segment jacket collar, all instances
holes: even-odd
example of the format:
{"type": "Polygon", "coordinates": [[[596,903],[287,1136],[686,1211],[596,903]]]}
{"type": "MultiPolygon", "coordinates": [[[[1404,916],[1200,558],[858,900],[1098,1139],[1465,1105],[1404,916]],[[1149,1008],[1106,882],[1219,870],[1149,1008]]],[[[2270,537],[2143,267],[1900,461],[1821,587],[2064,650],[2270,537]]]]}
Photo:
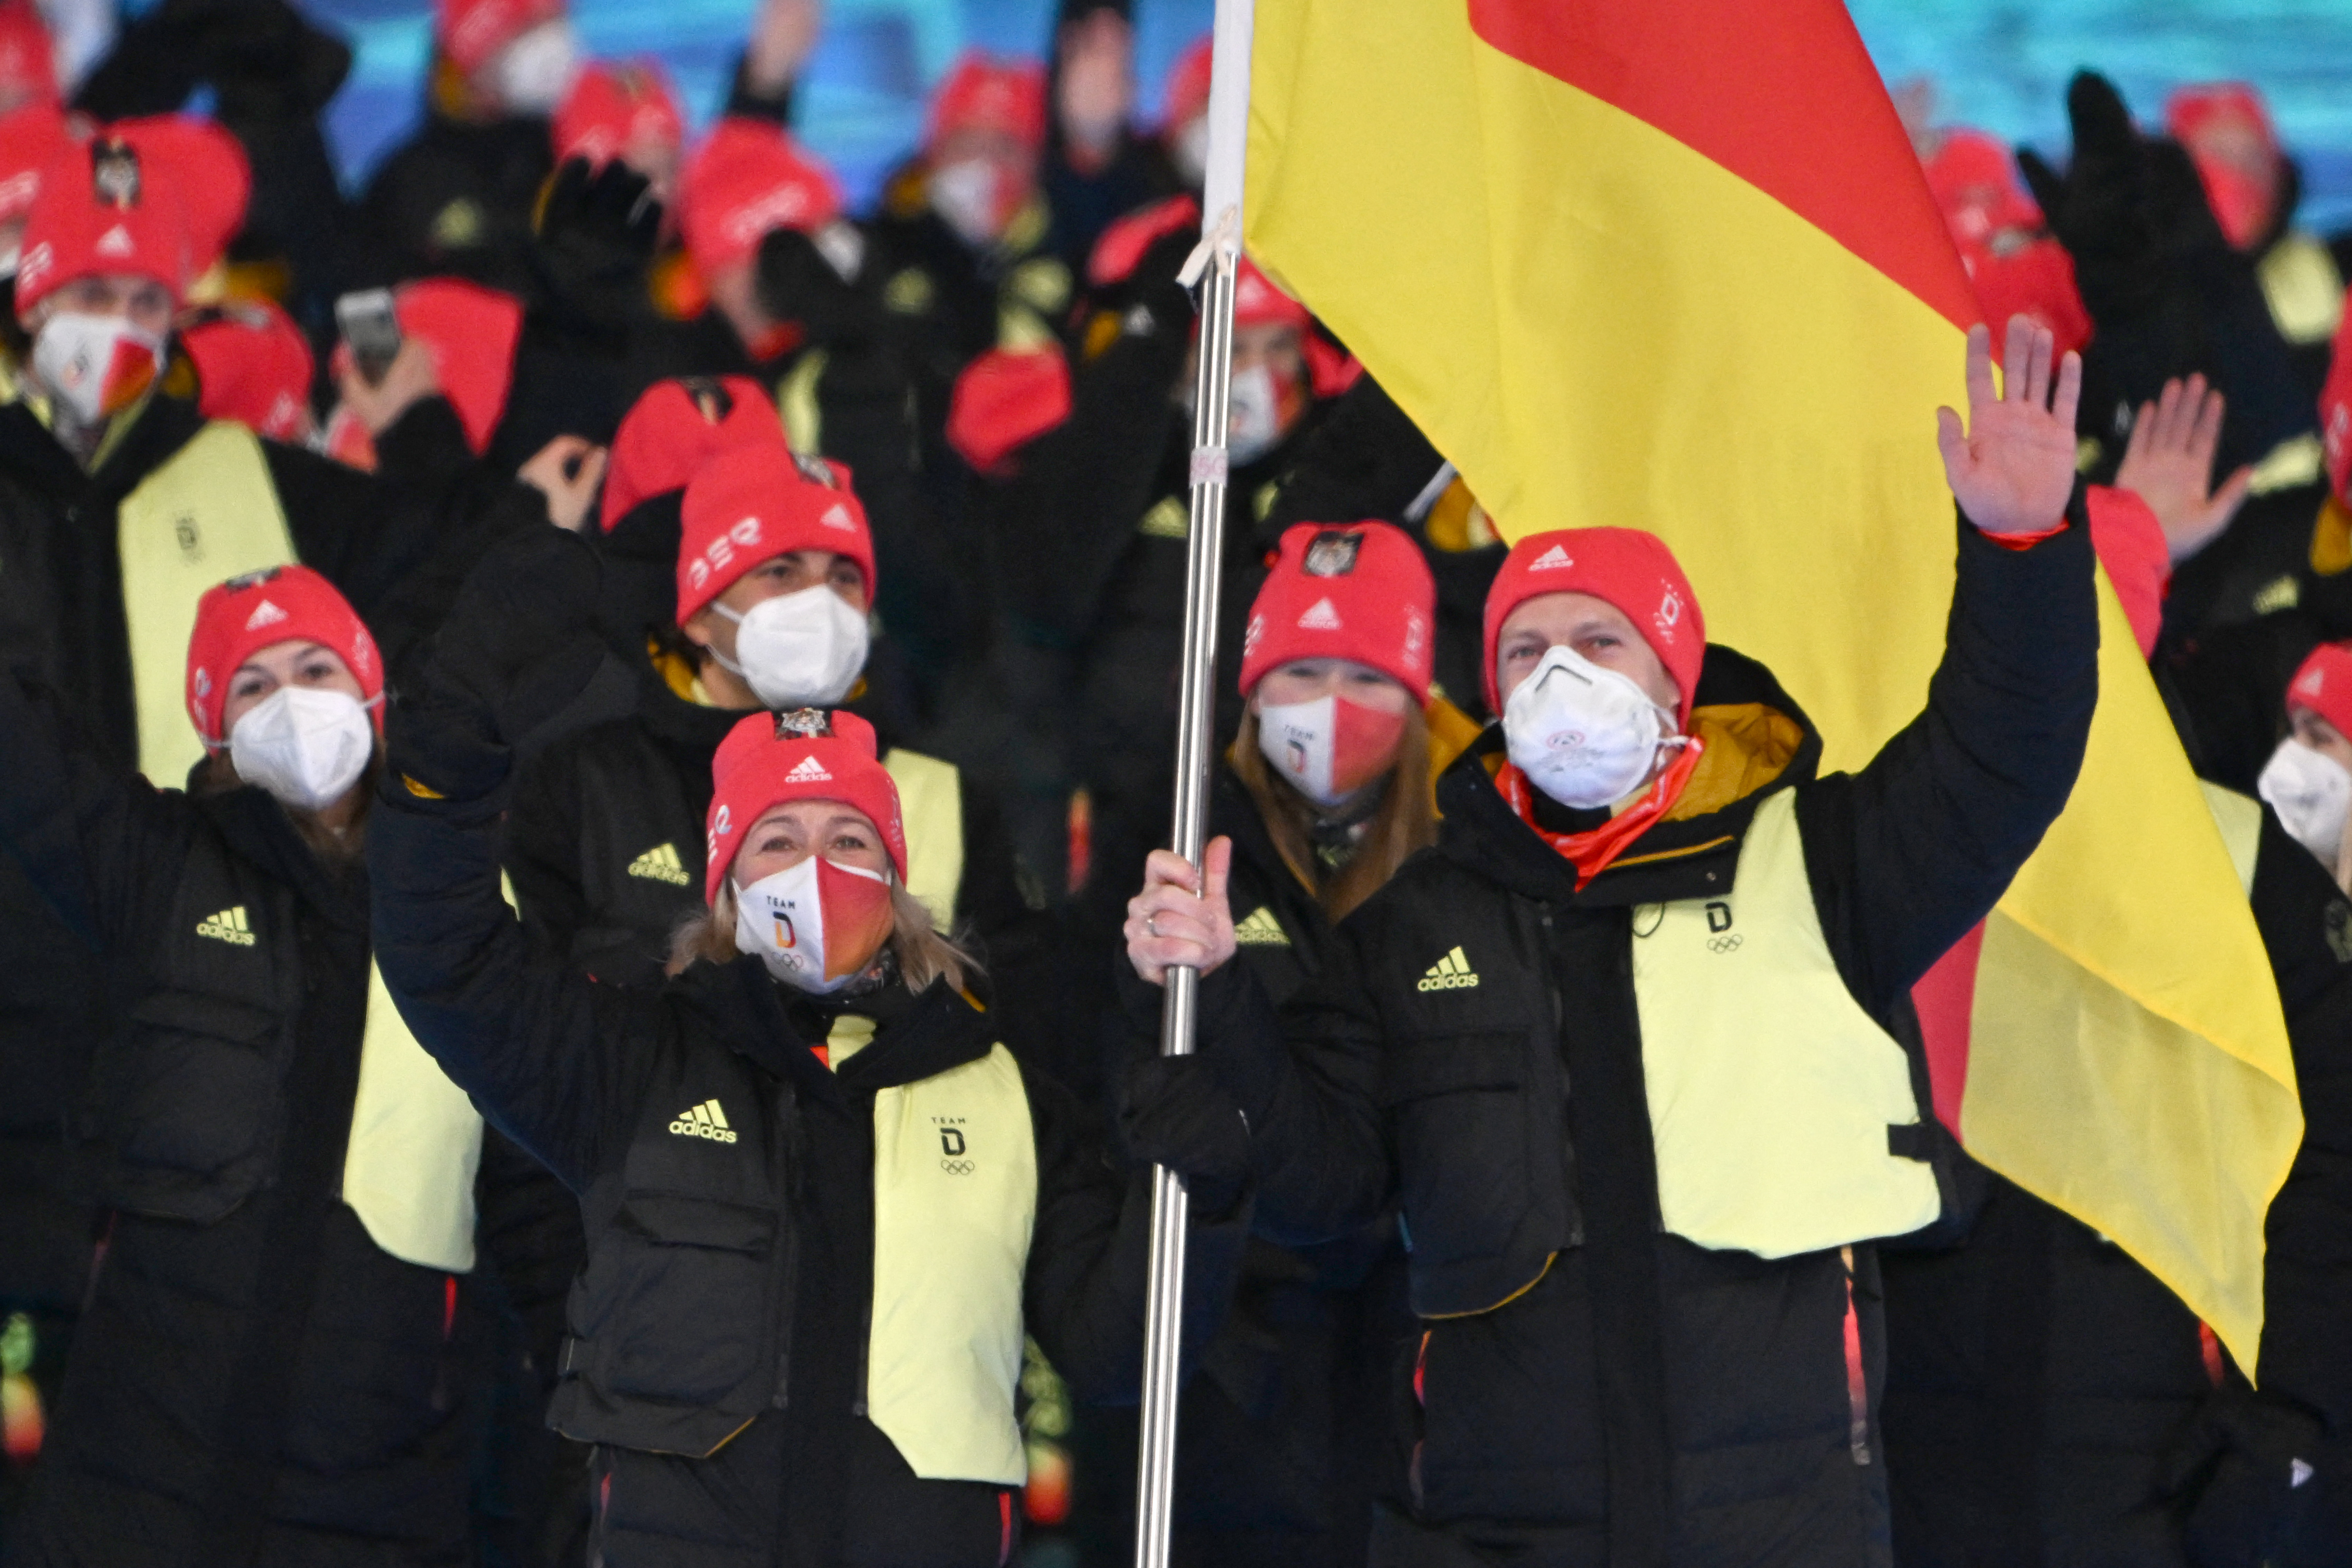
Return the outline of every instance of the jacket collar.
{"type": "Polygon", "coordinates": [[[205,421],[191,403],[159,392],[130,416],[134,424],[106,449],[104,460],[94,473],[86,473],[23,399],[0,407],[0,472],[55,500],[80,500],[95,491],[116,501],[164,463],[203,427],[205,421]]]}
{"type": "Polygon", "coordinates": [[[368,918],[368,886],[363,857],[333,865],[323,862],[300,836],[285,807],[265,790],[248,784],[192,796],[199,811],[214,825],[232,852],[287,885],[333,925],[364,928],[368,918]]]}
{"type": "Polygon", "coordinates": [[[1548,903],[1604,908],[1718,895],[1731,888],[1741,841],[1758,806],[1771,795],[1816,777],[1822,745],[1811,722],[1762,664],[1720,646],[1709,645],[1695,696],[1694,722],[1711,744],[1677,805],[1580,893],[1574,867],[1518,818],[1492,782],[1506,751],[1500,723],[1493,724],[1440,776],[1441,855],[1513,892],[1548,903]]]}
{"type": "Polygon", "coordinates": [[[685,1003],[709,1025],[728,1047],[802,1090],[832,1099],[926,1079],[986,1055],[993,1044],[982,1016],[941,979],[917,994],[899,989],[871,1006],[854,1002],[827,1013],[854,1012],[877,1017],[875,1039],[835,1073],[814,1056],[812,1040],[792,1019],[780,986],[756,955],[744,954],[727,963],[698,963],[671,983],[685,1003]]]}

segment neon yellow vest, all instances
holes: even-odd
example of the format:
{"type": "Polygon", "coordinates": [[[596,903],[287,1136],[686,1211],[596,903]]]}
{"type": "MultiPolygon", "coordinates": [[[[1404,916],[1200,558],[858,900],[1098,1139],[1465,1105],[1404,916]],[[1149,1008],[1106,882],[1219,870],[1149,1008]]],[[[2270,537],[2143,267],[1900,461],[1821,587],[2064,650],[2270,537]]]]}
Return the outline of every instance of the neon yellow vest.
{"type": "MultiPolygon", "coordinates": [[[[1024,1356],[1023,1290],[1038,1198],[1035,1143],[1026,1092],[1011,1053],[1000,1043],[987,1056],[925,1079],[877,1090],[875,1106],[874,1280],[866,1397],[867,1414],[919,1478],[1025,1485],[1027,1456],[1014,1411],[1024,1356]]],[[[845,1017],[828,1043],[835,1067],[871,1037],[870,1021],[845,1017]]]]}
{"type": "Polygon", "coordinates": [[[1733,892],[1723,899],[1643,906],[1634,910],[1633,969],[1664,1227],[1702,1247],[1779,1258],[1914,1230],[1935,1220],[1941,1206],[1931,1166],[1889,1153],[1889,1128],[1920,1121],[1906,1053],[1856,1003],[1840,977],[1818,921],[1796,816],[1794,791],[1781,790],[1759,805],[1741,848],[1733,892]]]}
{"type": "Polygon", "coordinates": [[[408,1030],[372,961],[361,1062],[341,1192],[379,1249],[406,1262],[455,1274],[470,1272],[476,1260],[475,1176],[478,1165],[483,1123],[468,1097],[450,1081],[408,1030]]]}
{"type": "Polygon", "coordinates": [[[232,577],[294,561],[293,542],[258,439],[242,425],[214,420],[131,490],[119,506],[117,540],[131,655],[141,770],[159,787],[177,787],[205,753],[185,704],[186,665],[197,604],[205,590],[232,577]]]}
{"type": "Polygon", "coordinates": [[[964,859],[960,775],[955,764],[901,748],[892,748],[881,761],[898,791],[908,856],[907,888],[927,907],[939,931],[950,931],[964,859]]]}

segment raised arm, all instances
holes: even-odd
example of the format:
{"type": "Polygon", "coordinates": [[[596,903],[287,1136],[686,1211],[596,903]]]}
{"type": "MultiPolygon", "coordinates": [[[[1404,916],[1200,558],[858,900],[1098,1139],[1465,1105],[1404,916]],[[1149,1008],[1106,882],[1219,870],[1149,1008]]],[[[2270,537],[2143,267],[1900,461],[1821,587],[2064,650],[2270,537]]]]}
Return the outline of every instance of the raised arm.
{"type": "Polygon", "coordinates": [[[1927,708],[1854,776],[1826,779],[1800,797],[1808,858],[1825,929],[1849,967],[1847,980],[1865,1004],[1883,1011],[1991,908],[2065,804],[2080,767],[2097,697],[2097,626],[2090,531],[2073,470],[2079,361],[2070,353],[2053,373],[2050,335],[2016,318],[2008,331],[2006,395],[1994,389],[1988,333],[1975,328],[1969,341],[1969,420],[1939,409],[1940,446],[1960,516],[1957,580],[1943,658],[1931,682],[1927,708]]]}
{"type": "Polygon", "coordinates": [[[577,607],[593,602],[596,563],[587,543],[550,527],[499,547],[467,585],[416,689],[388,722],[388,763],[368,839],[378,965],[411,1030],[488,1119],[575,1188],[583,1187],[614,1139],[625,1139],[667,1022],[659,999],[599,986],[562,962],[534,954],[500,893],[496,823],[506,795],[513,740],[524,737],[582,687],[601,654],[577,607]]]}

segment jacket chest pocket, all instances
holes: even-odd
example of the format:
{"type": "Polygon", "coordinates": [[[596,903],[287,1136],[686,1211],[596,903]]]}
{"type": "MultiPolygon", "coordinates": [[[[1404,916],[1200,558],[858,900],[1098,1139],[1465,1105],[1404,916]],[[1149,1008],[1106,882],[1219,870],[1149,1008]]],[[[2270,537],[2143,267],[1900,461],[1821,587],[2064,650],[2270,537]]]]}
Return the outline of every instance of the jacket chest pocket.
{"type": "Polygon", "coordinates": [[[600,1391],[614,1397],[656,1399],[698,1406],[717,1405],[760,1373],[774,1314],[769,1297],[779,1230],[778,1210],[674,1194],[637,1193],[628,1195],[611,1227],[599,1240],[575,1291],[572,1317],[587,1373],[600,1391]]]}
{"type": "Polygon", "coordinates": [[[139,1001],[104,1069],[94,1078],[86,1131],[111,1150],[111,1168],[101,1182],[106,1201],[138,1211],[206,1223],[227,1214],[257,1186],[268,1163],[279,1108],[285,1040],[278,1013],[249,1001],[188,990],[162,989],[139,1001]]]}
{"type": "Polygon", "coordinates": [[[1524,1037],[1514,1031],[1483,1031],[1405,1037],[1383,1058],[1381,1096],[1394,1138],[1405,1224],[1416,1264],[1427,1268],[1503,1254],[1529,1205],[1531,1162],[1538,1153],[1528,1147],[1528,1119],[1522,1090],[1524,1037]]]}

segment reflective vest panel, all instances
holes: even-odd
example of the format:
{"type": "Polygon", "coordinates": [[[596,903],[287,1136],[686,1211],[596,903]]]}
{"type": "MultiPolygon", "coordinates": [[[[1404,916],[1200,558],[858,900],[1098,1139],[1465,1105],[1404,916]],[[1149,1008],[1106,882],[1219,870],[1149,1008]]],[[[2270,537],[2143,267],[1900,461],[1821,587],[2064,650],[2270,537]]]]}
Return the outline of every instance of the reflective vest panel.
{"type": "Polygon", "coordinates": [[[404,1261],[447,1272],[468,1273],[475,1264],[475,1177],[480,1156],[483,1121],[466,1094],[452,1084],[402,1020],[375,964],[371,961],[365,1028],[342,1181],[342,1196],[380,1249],[404,1261]]]}
{"type": "Polygon", "coordinates": [[[132,672],[141,771],[158,787],[178,787],[205,752],[185,705],[186,665],[198,601],[205,591],[228,578],[295,561],[294,544],[258,439],[242,425],[214,420],[125,496],[118,510],[118,548],[132,672]]]}
{"type": "Polygon", "coordinates": [[[1020,1486],[1026,1480],[1025,1449],[1015,1415],[1015,1393],[1024,1363],[1023,1286],[1035,1216],[1038,1178],[1034,1137],[1026,1092],[1013,1057],[1001,1043],[985,1057],[926,1079],[877,1090],[874,1111],[874,1289],[866,1394],[867,1412],[919,1478],[1020,1486]]]}
{"type": "Polygon", "coordinates": [[[881,761],[898,791],[908,856],[907,887],[927,907],[938,930],[945,933],[951,930],[964,858],[960,771],[950,763],[901,748],[892,748],[881,761]]]}
{"type": "Polygon", "coordinates": [[[1862,1009],[1842,981],[1822,930],[1804,859],[1793,791],[1781,790],[1759,805],[1742,847],[1732,893],[1722,899],[1642,906],[1634,911],[1633,968],[1664,1227],[1702,1247],[1780,1258],[1915,1230],[1938,1217],[1941,1204],[1931,1165],[1889,1153],[1889,1129],[1921,1121],[1906,1051],[1862,1009]]]}

